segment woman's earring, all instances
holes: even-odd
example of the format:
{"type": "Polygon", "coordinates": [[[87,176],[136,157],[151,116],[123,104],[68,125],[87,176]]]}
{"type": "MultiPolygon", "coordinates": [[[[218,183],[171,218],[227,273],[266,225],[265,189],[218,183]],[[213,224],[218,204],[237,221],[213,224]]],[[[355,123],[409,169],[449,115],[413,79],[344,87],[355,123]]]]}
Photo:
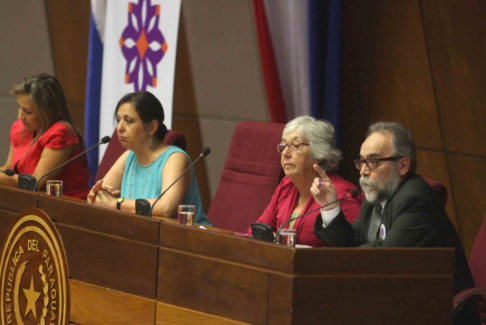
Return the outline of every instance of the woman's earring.
{"type": "Polygon", "coordinates": [[[153,149],[154,141],[152,136],[149,136],[148,141],[148,143],[149,149],[153,150],[151,149],[153,149]]]}

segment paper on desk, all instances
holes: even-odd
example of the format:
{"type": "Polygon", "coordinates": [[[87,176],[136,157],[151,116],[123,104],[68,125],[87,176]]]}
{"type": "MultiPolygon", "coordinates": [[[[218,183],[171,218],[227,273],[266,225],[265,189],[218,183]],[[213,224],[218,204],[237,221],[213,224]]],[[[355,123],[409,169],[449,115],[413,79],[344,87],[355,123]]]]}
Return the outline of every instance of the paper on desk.
{"type": "Polygon", "coordinates": [[[309,245],[297,244],[296,243],[295,248],[311,248],[313,247],[309,245]]]}

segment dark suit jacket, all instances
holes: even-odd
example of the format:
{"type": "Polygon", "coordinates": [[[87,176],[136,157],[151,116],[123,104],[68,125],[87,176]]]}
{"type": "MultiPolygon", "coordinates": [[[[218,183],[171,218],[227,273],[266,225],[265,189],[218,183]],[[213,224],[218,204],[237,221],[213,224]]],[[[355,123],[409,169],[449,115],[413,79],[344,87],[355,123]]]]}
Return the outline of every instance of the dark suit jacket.
{"type": "Polygon", "coordinates": [[[359,218],[351,226],[346,220],[342,212],[326,228],[322,228],[322,218],[316,218],[315,233],[327,244],[335,247],[358,246],[385,247],[454,247],[456,251],[455,258],[455,275],[454,292],[456,293],[466,288],[474,287],[474,284],[460,240],[456,231],[449,219],[435,191],[417,174],[404,180],[393,197],[388,200],[383,210],[383,217],[382,222],[386,228],[386,236],[384,240],[378,239],[373,242],[368,242],[367,237],[372,212],[374,205],[365,200],[362,205],[359,218]]]}

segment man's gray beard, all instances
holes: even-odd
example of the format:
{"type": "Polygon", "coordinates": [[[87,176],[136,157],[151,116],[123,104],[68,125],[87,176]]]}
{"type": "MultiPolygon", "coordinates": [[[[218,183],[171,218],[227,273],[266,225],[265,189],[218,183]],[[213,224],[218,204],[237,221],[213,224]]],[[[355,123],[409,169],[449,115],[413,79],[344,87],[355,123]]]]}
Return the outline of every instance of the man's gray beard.
{"type": "Polygon", "coordinates": [[[370,180],[362,176],[360,179],[360,184],[367,200],[373,204],[387,200],[392,197],[398,188],[401,181],[401,177],[398,171],[398,168],[392,168],[390,173],[383,183],[379,183],[375,181],[370,180]]]}

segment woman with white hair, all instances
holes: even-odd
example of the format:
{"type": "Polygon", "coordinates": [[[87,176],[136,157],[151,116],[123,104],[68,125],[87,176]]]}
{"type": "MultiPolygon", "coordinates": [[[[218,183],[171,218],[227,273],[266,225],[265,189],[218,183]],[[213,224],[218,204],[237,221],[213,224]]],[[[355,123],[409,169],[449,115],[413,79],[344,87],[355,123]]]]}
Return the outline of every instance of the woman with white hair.
{"type": "MultiPolygon", "coordinates": [[[[330,122],[307,116],[300,116],[286,124],[283,132],[282,141],[277,147],[281,157],[281,163],[285,176],[276,189],[270,203],[257,221],[269,225],[275,232],[284,223],[305,213],[319,208],[319,204],[314,199],[311,192],[311,187],[317,176],[313,165],[317,164],[325,171],[336,189],[338,197],[342,197],[357,187],[339,176],[336,172],[341,156],[341,151],[335,147],[334,129],[330,122]]],[[[309,245],[314,247],[325,245],[314,233],[314,224],[319,212],[315,212],[289,223],[287,227],[296,229],[298,244],[309,245]]],[[[341,201],[340,205],[349,222],[358,219],[362,198],[348,198],[341,201]]]]}

